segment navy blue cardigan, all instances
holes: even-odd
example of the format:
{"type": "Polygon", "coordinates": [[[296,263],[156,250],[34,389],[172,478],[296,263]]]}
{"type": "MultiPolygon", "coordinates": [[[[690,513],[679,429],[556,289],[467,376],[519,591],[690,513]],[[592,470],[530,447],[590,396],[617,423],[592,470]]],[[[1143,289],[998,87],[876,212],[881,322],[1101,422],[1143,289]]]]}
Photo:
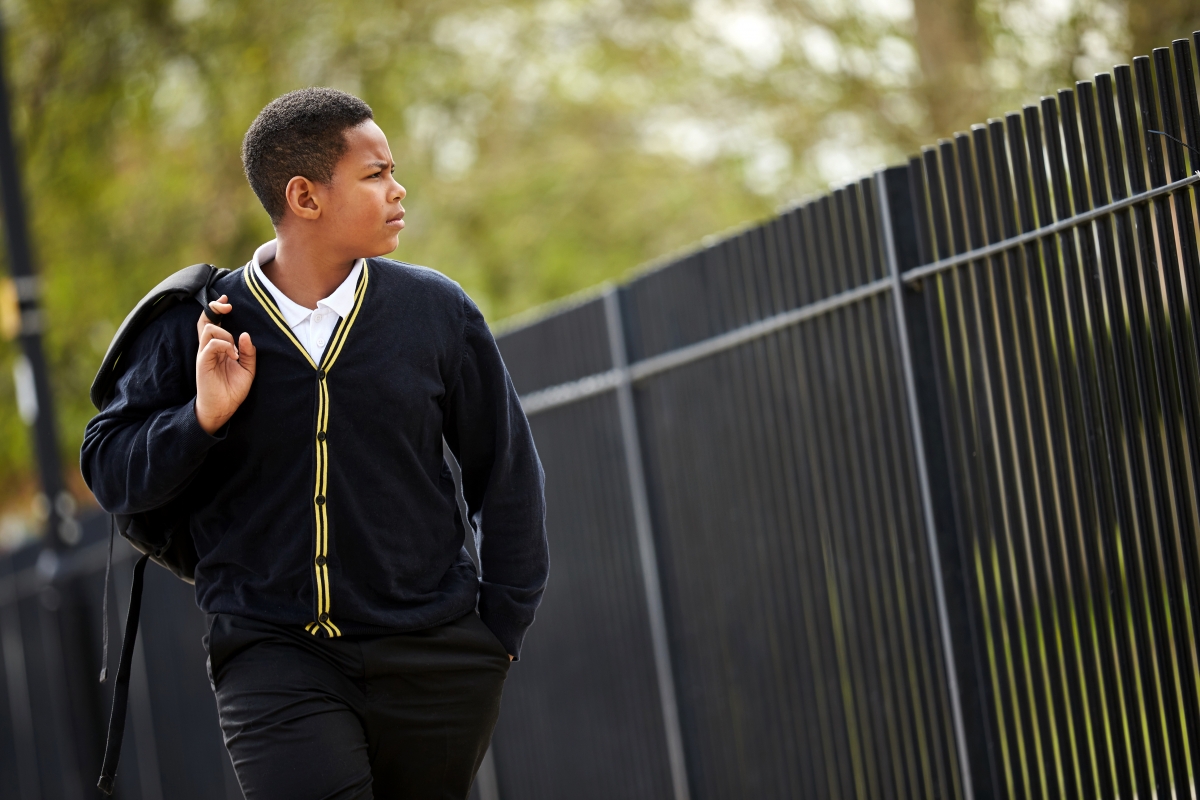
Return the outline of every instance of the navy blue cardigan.
{"type": "Polygon", "coordinates": [[[235,614],[302,628],[323,637],[419,630],[452,620],[474,609],[512,655],[517,655],[545,587],[548,571],[543,475],[526,417],[490,332],[478,309],[455,282],[432,270],[378,258],[367,261],[357,287],[354,308],[335,330],[319,363],[315,363],[294,337],[270,295],[247,267],[231,272],[215,285],[234,305],[223,326],[236,337],[249,331],[259,356],[256,376],[246,400],[222,429],[209,436],[194,417],[198,307],[186,303],[162,316],[141,334],[127,356],[112,402],[87,425],[81,456],[82,475],[104,509],[127,515],[157,508],[181,493],[192,506],[191,530],[200,560],[195,574],[197,603],[206,612],[235,614]],[[462,484],[468,511],[481,528],[482,581],[468,555],[451,475],[443,460],[443,436],[462,466],[462,484]]]}

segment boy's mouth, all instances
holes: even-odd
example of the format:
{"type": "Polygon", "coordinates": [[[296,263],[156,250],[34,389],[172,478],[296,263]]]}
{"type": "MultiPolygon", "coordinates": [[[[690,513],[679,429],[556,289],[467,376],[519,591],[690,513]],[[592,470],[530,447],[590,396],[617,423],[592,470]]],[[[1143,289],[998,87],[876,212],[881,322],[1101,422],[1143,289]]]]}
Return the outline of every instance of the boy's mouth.
{"type": "Polygon", "coordinates": [[[405,214],[404,210],[399,212],[399,213],[387,219],[385,224],[389,227],[393,227],[401,230],[404,226],[403,218],[405,214]]]}

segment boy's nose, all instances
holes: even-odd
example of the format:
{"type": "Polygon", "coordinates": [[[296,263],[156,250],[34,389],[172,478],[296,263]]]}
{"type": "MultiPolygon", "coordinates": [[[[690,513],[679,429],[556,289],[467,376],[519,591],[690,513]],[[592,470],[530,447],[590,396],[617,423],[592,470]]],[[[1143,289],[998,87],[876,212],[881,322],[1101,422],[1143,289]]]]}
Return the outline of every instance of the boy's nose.
{"type": "Polygon", "coordinates": [[[405,188],[397,182],[396,187],[396,196],[397,200],[403,200],[406,196],[407,193],[405,188]]]}

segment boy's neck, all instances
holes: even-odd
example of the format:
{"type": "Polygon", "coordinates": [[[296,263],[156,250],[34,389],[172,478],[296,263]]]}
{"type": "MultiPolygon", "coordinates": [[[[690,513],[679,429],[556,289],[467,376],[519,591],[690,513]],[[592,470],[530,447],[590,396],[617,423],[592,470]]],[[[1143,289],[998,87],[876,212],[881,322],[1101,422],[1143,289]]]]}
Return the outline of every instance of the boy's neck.
{"type": "Polygon", "coordinates": [[[313,247],[284,236],[278,235],[275,259],[260,266],[267,278],[287,297],[297,304],[315,310],[319,301],[331,295],[345,281],[358,259],[349,259],[323,251],[320,247],[313,247]]]}

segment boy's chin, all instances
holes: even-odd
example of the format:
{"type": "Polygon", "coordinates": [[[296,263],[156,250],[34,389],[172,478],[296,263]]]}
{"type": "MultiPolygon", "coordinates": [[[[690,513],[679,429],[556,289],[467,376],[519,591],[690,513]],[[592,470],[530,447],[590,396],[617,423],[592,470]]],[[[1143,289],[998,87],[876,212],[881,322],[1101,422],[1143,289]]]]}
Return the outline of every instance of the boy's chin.
{"type": "Polygon", "coordinates": [[[371,247],[365,248],[364,257],[370,258],[387,255],[395,251],[398,247],[399,231],[387,237],[372,243],[371,247]]]}

